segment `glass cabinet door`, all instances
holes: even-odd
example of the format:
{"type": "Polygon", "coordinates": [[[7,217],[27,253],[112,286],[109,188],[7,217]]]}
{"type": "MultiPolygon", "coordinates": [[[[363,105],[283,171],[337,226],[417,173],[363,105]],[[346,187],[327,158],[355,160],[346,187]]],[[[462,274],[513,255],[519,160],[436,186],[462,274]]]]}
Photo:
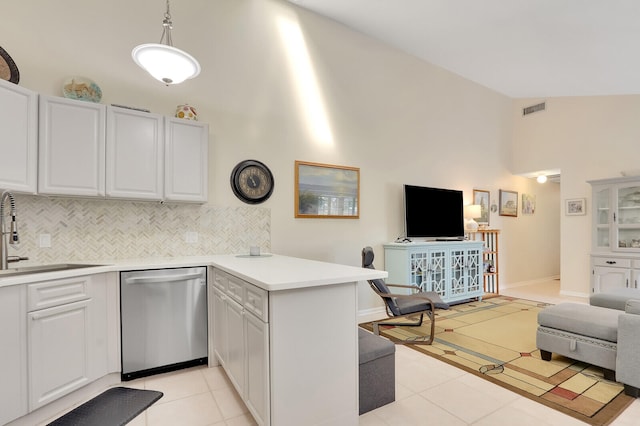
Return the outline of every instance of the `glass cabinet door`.
{"type": "Polygon", "coordinates": [[[640,186],[636,185],[624,186],[620,185],[617,189],[616,195],[617,197],[617,211],[614,215],[614,222],[616,226],[616,236],[617,246],[619,249],[640,250],[640,186]]]}
{"type": "Polygon", "coordinates": [[[605,187],[605,188],[594,190],[594,211],[595,229],[594,242],[595,248],[610,248],[610,194],[611,192],[609,187],[605,187]]]}

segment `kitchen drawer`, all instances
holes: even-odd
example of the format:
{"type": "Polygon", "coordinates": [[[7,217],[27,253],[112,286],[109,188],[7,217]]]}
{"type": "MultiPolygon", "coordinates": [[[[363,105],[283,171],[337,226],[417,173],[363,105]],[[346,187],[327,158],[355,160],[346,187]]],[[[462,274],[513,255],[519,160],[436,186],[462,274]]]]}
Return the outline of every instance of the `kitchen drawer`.
{"type": "Polygon", "coordinates": [[[245,285],[244,281],[230,275],[227,282],[227,295],[241,305],[243,305],[244,301],[244,289],[245,285]]]}
{"type": "Polygon", "coordinates": [[[268,322],[268,292],[253,285],[246,283],[245,286],[245,299],[244,306],[246,310],[252,313],[264,322],[268,322]]]}
{"type": "Polygon", "coordinates": [[[610,257],[593,257],[593,266],[604,266],[613,267],[630,268],[631,266],[631,259],[620,258],[610,257]]]}
{"type": "Polygon", "coordinates": [[[217,288],[224,293],[228,292],[227,291],[228,275],[225,273],[215,268],[213,276],[214,277],[213,282],[213,286],[217,288]]]}
{"type": "Polygon", "coordinates": [[[30,312],[46,308],[57,306],[90,298],[89,291],[90,276],[82,276],[70,278],[30,284],[27,285],[28,312],[30,312]]]}

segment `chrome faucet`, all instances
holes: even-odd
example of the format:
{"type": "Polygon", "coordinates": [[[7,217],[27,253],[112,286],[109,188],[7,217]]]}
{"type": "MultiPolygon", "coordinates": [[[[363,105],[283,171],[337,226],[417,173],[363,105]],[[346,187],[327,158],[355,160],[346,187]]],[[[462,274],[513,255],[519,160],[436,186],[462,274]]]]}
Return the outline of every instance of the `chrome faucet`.
{"type": "Polygon", "coordinates": [[[8,263],[23,260],[28,260],[28,257],[12,256],[8,256],[8,244],[14,245],[19,243],[19,237],[17,229],[17,218],[15,200],[13,194],[5,189],[0,197],[0,270],[4,270],[8,268],[8,263]],[[5,221],[5,203],[8,199],[10,203],[10,210],[11,222],[9,230],[7,232],[5,221]]]}

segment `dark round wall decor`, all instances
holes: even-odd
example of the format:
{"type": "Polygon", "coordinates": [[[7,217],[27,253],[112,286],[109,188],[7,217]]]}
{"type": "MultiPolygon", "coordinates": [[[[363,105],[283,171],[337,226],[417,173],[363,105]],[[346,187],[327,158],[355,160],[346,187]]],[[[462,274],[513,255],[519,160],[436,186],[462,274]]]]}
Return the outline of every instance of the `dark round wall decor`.
{"type": "Polygon", "coordinates": [[[0,78],[6,80],[15,84],[18,84],[20,78],[19,71],[16,64],[7,52],[0,46],[0,78]]]}
{"type": "Polygon", "coordinates": [[[257,204],[266,201],[272,194],[274,187],[274,180],[273,175],[268,167],[264,164],[256,160],[244,160],[235,166],[231,174],[230,179],[231,188],[236,196],[245,203],[252,204],[257,204]]]}

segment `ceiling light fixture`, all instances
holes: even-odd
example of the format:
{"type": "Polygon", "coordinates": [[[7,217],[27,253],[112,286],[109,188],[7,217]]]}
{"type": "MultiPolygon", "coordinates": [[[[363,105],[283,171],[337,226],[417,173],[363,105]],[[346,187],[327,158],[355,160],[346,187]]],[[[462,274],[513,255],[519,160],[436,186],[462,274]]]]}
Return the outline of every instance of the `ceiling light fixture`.
{"type": "Polygon", "coordinates": [[[539,175],[536,179],[538,183],[542,184],[546,182],[547,182],[547,176],[545,175],[539,175]]]}
{"type": "Polygon", "coordinates": [[[176,84],[195,77],[200,73],[201,67],[197,60],[189,54],[173,46],[171,35],[172,24],[169,6],[169,0],[166,1],[166,11],[163,21],[163,30],[159,45],[155,43],[142,44],[135,47],[132,51],[132,56],[137,65],[146,70],[151,76],[167,85],[176,84]]]}

